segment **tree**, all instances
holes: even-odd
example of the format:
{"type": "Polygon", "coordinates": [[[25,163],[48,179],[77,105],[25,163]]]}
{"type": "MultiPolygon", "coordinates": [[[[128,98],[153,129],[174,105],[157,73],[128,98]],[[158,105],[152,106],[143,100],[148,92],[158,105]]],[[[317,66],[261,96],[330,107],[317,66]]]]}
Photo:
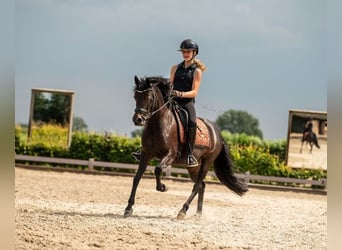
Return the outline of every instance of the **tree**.
{"type": "Polygon", "coordinates": [[[52,121],[63,126],[68,125],[70,121],[69,122],[70,108],[70,104],[71,100],[70,96],[61,94],[51,93],[51,98],[49,102],[48,112],[50,116],[50,121],[52,121]]]}
{"type": "Polygon", "coordinates": [[[36,92],[34,98],[33,118],[33,121],[38,122],[49,122],[48,117],[48,112],[49,100],[40,92],[36,92]]]}
{"type": "Polygon", "coordinates": [[[87,131],[88,127],[88,126],[85,122],[83,118],[75,116],[73,119],[73,124],[72,131],[87,131]]]}
{"type": "Polygon", "coordinates": [[[244,133],[248,135],[259,136],[262,140],[263,136],[262,132],[259,128],[259,123],[258,119],[254,117],[246,111],[236,110],[230,110],[226,111],[216,119],[215,123],[216,123],[220,130],[226,130],[233,134],[237,133],[239,134],[244,133]]]}
{"type": "Polygon", "coordinates": [[[131,131],[131,136],[134,137],[139,137],[137,136],[141,137],[142,135],[143,129],[138,129],[134,130],[132,133],[131,131]]]}
{"type": "Polygon", "coordinates": [[[58,124],[62,126],[67,126],[70,122],[69,118],[71,105],[70,104],[71,100],[70,96],[66,95],[59,94],[53,93],[46,96],[41,92],[36,92],[34,97],[33,120],[37,122],[49,123],[58,124]]]}

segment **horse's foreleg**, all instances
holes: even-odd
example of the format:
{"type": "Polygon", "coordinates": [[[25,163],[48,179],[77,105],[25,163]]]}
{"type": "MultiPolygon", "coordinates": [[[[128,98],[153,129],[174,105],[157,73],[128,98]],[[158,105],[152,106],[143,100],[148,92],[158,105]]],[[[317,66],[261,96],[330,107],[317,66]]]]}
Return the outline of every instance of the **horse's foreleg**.
{"type": "Polygon", "coordinates": [[[154,171],[156,178],[156,190],[162,192],[166,192],[168,189],[166,185],[161,182],[161,178],[162,168],[160,166],[156,166],[158,167],[155,167],[155,171],[154,171]]]}
{"type": "Polygon", "coordinates": [[[139,167],[135,176],[133,180],[133,183],[130,196],[128,202],[128,204],[126,208],[124,213],[124,217],[128,217],[132,215],[133,211],[133,207],[135,200],[136,191],[141,178],[147,167],[147,161],[144,154],[142,153],[139,165],[139,167]]]}
{"type": "Polygon", "coordinates": [[[204,182],[202,181],[201,181],[194,184],[193,189],[191,194],[187,200],[184,204],[182,208],[179,212],[177,218],[179,219],[183,219],[186,215],[187,210],[188,210],[190,205],[192,201],[198,193],[203,187],[204,182]]]}
{"type": "Polygon", "coordinates": [[[172,163],[175,157],[176,153],[175,153],[171,151],[167,154],[167,156],[163,158],[160,162],[160,164],[156,167],[154,172],[156,177],[156,190],[162,192],[166,192],[168,189],[166,185],[161,182],[161,177],[162,169],[166,167],[172,163]]]}

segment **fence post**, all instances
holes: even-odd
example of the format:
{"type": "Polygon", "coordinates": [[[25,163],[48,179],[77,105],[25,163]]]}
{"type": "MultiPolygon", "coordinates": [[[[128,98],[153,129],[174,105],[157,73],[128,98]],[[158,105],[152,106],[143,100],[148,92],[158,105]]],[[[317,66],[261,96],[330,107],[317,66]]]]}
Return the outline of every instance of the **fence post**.
{"type": "Polygon", "coordinates": [[[321,180],[322,185],[324,185],[324,188],[327,189],[327,180],[324,178],[322,179],[321,180]]]}
{"type": "Polygon", "coordinates": [[[91,171],[95,170],[94,169],[94,158],[89,158],[88,163],[88,169],[91,171]]]}
{"type": "Polygon", "coordinates": [[[250,181],[250,173],[248,170],[246,173],[245,171],[245,176],[244,180],[247,185],[250,181]]]}
{"type": "Polygon", "coordinates": [[[166,177],[170,177],[171,175],[171,169],[172,167],[173,166],[169,165],[165,168],[164,172],[165,170],[165,173],[166,177]]]}

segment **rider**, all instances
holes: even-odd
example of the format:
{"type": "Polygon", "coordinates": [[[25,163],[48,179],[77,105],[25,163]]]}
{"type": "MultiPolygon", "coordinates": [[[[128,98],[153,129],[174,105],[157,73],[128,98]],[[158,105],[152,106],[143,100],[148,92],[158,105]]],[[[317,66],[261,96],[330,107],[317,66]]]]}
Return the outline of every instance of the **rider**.
{"type": "Polygon", "coordinates": [[[176,96],[175,100],[179,104],[187,111],[189,119],[188,122],[188,127],[186,131],[186,136],[188,144],[188,153],[186,162],[189,167],[194,167],[198,165],[197,161],[193,154],[193,146],[195,141],[196,135],[196,113],[194,103],[195,105],[195,98],[197,95],[201,84],[202,72],[207,69],[205,65],[194,57],[198,55],[199,49],[197,43],[190,39],[185,39],[180,45],[180,49],[177,51],[181,51],[184,61],[176,65],[172,66],[170,74],[170,83],[173,84],[173,88],[172,95],[176,96]]]}
{"type": "Polygon", "coordinates": [[[307,135],[308,134],[312,132],[313,126],[312,120],[313,120],[312,116],[310,116],[304,127],[303,136],[302,135],[302,140],[304,140],[304,139],[307,135]]]}
{"type": "MultiPolygon", "coordinates": [[[[170,82],[173,86],[172,94],[179,105],[180,105],[187,111],[189,119],[188,122],[188,127],[186,130],[186,136],[188,144],[188,152],[186,160],[188,167],[193,167],[198,166],[198,162],[193,153],[193,147],[196,136],[196,113],[194,105],[195,103],[195,97],[197,96],[201,82],[202,74],[207,68],[201,61],[195,58],[199,51],[199,47],[197,43],[190,39],[185,39],[180,45],[179,51],[181,51],[184,60],[180,63],[172,66],[170,74],[170,82]]],[[[138,160],[140,159],[140,152],[133,152],[132,156],[138,160]]]]}

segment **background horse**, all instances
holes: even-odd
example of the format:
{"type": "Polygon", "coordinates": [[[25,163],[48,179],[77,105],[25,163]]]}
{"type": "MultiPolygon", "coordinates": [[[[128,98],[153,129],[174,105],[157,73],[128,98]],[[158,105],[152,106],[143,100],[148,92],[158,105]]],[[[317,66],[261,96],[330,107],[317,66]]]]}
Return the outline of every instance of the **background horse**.
{"type": "MultiPolygon", "coordinates": [[[[170,165],[185,166],[186,147],[181,147],[179,132],[176,118],[172,110],[172,105],[173,101],[169,94],[171,90],[167,79],[159,77],[149,77],[141,79],[135,76],[135,82],[134,97],[136,102],[136,106],[133,121],[137,126],[144,126],[142,137],[142,150],[138,169],[134,178],[131,193],[124,214],[124,218],[132,215],[136,192],[140,180],[147,167],[148,162],[153,158],[158,158],[160,161],[159,165],[155,167],[156,185],[156,189],[162,192],[167,191],[167,187],[161,183],[161,177],[162,169],[170,165]]],[[[213,122],[207,120],[203,120],[208,133],[209,146],[194,145],[194,153],[199,163],[198,167],[191,167],[187,168],[189,174],[191,179],[194,183],[192,191],[189,197],[179,212],[177,218],[184,218],[192,201],[198,193],[197,214],[201,215],[202,211],[205,187],[204,178],[213,162],[216,175],[220,181],[232,191],[241,196],[248,190],[247,185],[236,178],[233,172],[233,165],[228,147],[221,136],[220,131],[213,122]]]]}
{"type": "Polygon", "coordinates": [[[315,133],[311,131],[307,131],[309,132],[304,133],[301,140],[301,144],[300,153],[302,153],[302,150],[304,142],[306,142],[306,146],[308,143],[310,146],[310,153],[312,153],[313,145],[314,145],[318,148],[320,148],[317,137],[315,133]]]}

